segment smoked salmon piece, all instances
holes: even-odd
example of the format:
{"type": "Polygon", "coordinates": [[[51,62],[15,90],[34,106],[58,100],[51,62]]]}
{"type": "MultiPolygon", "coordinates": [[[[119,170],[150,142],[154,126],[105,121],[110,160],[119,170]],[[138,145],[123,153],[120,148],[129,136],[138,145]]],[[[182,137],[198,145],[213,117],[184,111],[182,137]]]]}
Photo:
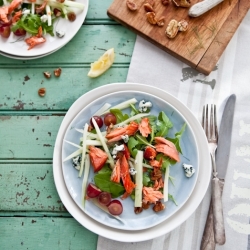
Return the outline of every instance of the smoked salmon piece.
{"type": "Polygon", "coordinates": [[[155,148],[157,152],[160,152],[169,157],[177,161],[178,163],[180,160],[179,153],[176,148],[174,144],[170,141],[162,137],[155,137],[155,141],[156,143],[155,148]]]}
{"type": "Polygon", "coordinates": [[[142,136],[144,137],[148,137],[148,136],[151,132],[152,130],[149,123],[149,119],[146,117],[142,118],[142,119],[139,125],[139,130],[142,136]]]}
{"type": "Polygon", "coordinates": [[[160,161],[154,160],[150,160],[149,162],[150,166],[159,168],[162,167],[162,159],[161,157],[160,161]]]}
{"type": "Polygon", "coordinates": [[[17,12],[16,12],[14,16],[12,18],[12,23],[15,23],[20,20],[20,19],[22,15],[22,11],[21,10],[17,12]]]}
{"type": "Polygon", "coordinates": [[[46,42],[46,39],[43,37],[32,36],[26,39],[25,38],[25,42],[29,45],[28,51],[29,50],[36,46],[45,42],[46,42]]]}
{"type": "Polygon", "coordinates": [[[89,154],[91,163],[94,169],[94,172],[98,172],[104,165],[106,162],[108,158],[108,155],[102,150],[98,148],[93,146],[89,146],[89,154]]]}
{"type": "Polygon", "coordinates": [[[0,7],[0,21],[2,21],[4,23],[8,23],[9,21],[7,16],[8,14],[8,6],[4,6],[0,7]]]}
{"type": "Polygon", "coordinates": [[[120,183],[120,174],[121,168],[120,163],[120,159],[117,160],[111,175],[111,179],[110,180],[117,183],[120,183]]]}
{"type": "Polygon", "coordinates": [[[156,190],[153,189],[155,188],[149,187],[143,187],[143,202],[145,203],[149,202],[150,203],[155,203],[161,199],[163,199],[163,195],[160,191],[156,190]]]}
{"type": "Polygon", "coordinates": [[[24,0],[13,0],[8,7],[8,14],[11,14],[13,10],[17,8],[23,1],[24,0]]]}
{"type": "MultiPolygon", "coordinates": [[[[131,179],[131,177],[129,171],[129,166],[126,158],[124,154],[121,160],[121,177],[123,184],[124,187],[126,191],[127,195],[130,195],[134,189],[136,185],[135,185],[131,179]]],[[[125,198],[124,196],[123,198],[125,198]]]]}
{"type": "Polygon", "coordinates": [[[120,127],[116,128],[112,131],[106,135],[106,137],[108,140],[108,142],[115,142],[121,140],[123,135],[124,136],[126,135],[130,136],[134,135],[137,131],[139,126],[136,122],[131,122],[130,124],[125,126],[126,127],[120,127]]]}

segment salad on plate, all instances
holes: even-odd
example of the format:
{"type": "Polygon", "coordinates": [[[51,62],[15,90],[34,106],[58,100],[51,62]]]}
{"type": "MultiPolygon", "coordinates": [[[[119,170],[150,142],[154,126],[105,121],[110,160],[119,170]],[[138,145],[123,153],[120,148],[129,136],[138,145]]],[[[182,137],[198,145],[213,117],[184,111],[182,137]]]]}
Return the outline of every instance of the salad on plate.
{"type": "MultiPolygon", "coordinates": [[[[177,206],[174,195],[169,192],[169,185],[174,185],[175,181],[171,174],[171,167],[180,162],[180,155],[182,154],[181,141],[183,135],[186,129],[186,122],[182,124],[180,130],[170,136],[173,125],[171,119],[163,110],[157,113],[153,112],[154,104],[148,100],[139,100],[132,98],[113,106],[106,102],[97,112],[91,114],[89,121],[84,124],[83,129],[75,128],[79,133],[79,144],[65,139],[65,143],[74,146],[76,150],[64,158],[62,162],[72,161],[73,166],[78,173],[78,177],[82,178],[81,205],[84,210],[87,202],[90,202],[122,222],[122,214],[125,209],[131,211],[136,215],[143,214],[143,211],[150,209],[156,213],[160,213],[167,209],[166,203],[172,202],[177,206]],[[133,206],[124,208],[123,203],[126,199],[131,199],[133,206]],[[93,178],[89,178],[90,171],[94,172],[93,178]]],[[[195,172],[195,168],[191,165],[183,164],[183,168],[178,170],[185,173],[189,179],[195,172]]]]}
{"type": "Polygon", "coordinates": [[[24,40],[27,45],[29,50],[33,48],[38,45],[45,43],[47,34],[51,36],[57,36],[59,40],[66,34],[67,30],[60,29],[56,29],[56,21],[60,18],[66,19],[70,22],[74,22],[77,17],[78,13],[82,12],[85,7],[83,3],[67,0],[0,0],[0,36],[5,39],[9,38],[11,35],[16,37],[16,41],[19,41],[19,39],[24,40]]]}

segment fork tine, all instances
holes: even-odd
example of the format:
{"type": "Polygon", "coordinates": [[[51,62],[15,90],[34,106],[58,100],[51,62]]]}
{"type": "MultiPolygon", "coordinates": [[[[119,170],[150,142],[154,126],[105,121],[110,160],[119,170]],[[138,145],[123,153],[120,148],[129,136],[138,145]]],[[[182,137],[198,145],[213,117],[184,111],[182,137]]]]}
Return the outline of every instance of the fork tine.
{"type": "Polygon", "coordinates": [[[214,105],[214,117],[215,131],[215,135],[217,142],[218,140],[218,131],[217,122],[217,118],[216,105],[214,105]]]}
{"type": "Polygon", "coordinates": [[[209,134],[208,123],[208,105],[207,103],[205,110],[205,131],[207,138],[209,138],[209,134]]]}
{"type": "Polygon", "coordinates": [[[210,137],[211,139],[215,137],[215,133],[213,132],[215,132],[214,125],[214,111],[213,104],[211,104],[210,117],[210,128],[209,126],[210,130],[209,133],[210,131],[210,137]]]}

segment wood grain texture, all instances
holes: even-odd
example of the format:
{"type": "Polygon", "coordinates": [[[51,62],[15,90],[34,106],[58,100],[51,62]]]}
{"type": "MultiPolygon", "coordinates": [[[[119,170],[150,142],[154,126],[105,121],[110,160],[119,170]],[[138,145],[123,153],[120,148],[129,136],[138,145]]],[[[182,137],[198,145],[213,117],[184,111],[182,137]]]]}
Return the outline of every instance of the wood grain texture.
{"type": "Polygon", "coordinates": [[[43,159],[52,159],[53,155],[54,145],[58,130],[62,121],[63,116],[2,116],[0,119],[0,158],[9,159],[36,159],[38,158],[43,159]]]}
{"type": "Polygon", "coordinates": [[[197,66],[197,70],[205,74],[212,71],[213,70],[215,65],[218,61],[224,51],[225,48],[228,44],[235,33],[238,27],[250,8],[250,1],[248,0],[240,0],[236,5],[233,10],[230,14],[226,21],[223,25],[220,31],[216,36],[210,46],[197,66]]]}
{"type": "Polygon", "coordinates": [[[38,211],[62,212],[66,210],[61,201],[57,193],[53,178],[53,169],[52,164],[37,164],[0,164],[0,189],[5,191],[0,193],[0,211],[33,211],[40,212],[38,211]]]}
{"type": "Polygon", "coordinates": [[[12,218],[1,218],[0,222],[1,234],[1,249],[33,249],[40,250],[50,249],[57,250],[55,249],[91,250],[95,250],[97,243],[97,236],[79,224],[75,219],[71,218],[60,218],[54,217],[48,218],[30,217],[26,217],[20,218],[14,217],[12,218]]]}
{"type": "MultiPolygon", "coordinates": [[[[138,11],[134,12],[129,11],[126,5],[126,1],[114,0],[114,1],[108,10],[108,15],[115,20],[127,27],[165,51],[181,60],[192,67],[207,75],[212,71],[217,62],[221,53],[226,47],[228,40],[221,44],[218,53],[219,56],[210,56],[209,60],[209,64],[204,61],[202,63],[202,67],[199,67],[199,64],[202,59],[218,34],[227,32],[226,30],[222,30],[223,25],[229,21],[229,17],[232,11],[237,8],[237,4],[238,0],[225,0],[220,4],[201,16],[196,18],[188,17],[188,8],[176,8],[172,2],[166,7],[163,6],[160,1],[155,2],[154,9],[157,17],[165,16],[166,23],[165,23],[164,27],[158,27],[147,22],[143,5],[145,0],[136,1],[139,7],[138,11]],[[165,30],[170,20],[174,19],[178,21],[185,18],[189,23],[189,29],[185,32],[179,32],[177,36],[173,39],[168,39],[165,34],[165,30]]],[[[235,28],[230,30],[234,33],[239,24],[239,20],[231,20],[235,28]]],[[[246,8],[246,3],[240,0],[240,5],[246,8]]],[[[213,55],[217,55],[217,47],[213,49],[213,55]]],[[[231,37],[226,37],[225,40],[231,39],[231,37]]],[[[200,1],[192,1],[193,4],[200,1]]]]}

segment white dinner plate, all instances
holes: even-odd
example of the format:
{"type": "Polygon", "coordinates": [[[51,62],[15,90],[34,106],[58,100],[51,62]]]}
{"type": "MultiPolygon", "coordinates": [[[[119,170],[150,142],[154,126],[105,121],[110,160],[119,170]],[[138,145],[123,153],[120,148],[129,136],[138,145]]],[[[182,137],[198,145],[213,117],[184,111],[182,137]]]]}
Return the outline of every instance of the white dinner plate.
{"type": "MultiPolygon", "coordinates": [[[[59,18],[54,25],[54,38],[48,34],[45,36],[46,42],[42,44],[36,46],[28,51],[28,46],[25,41],[23,37],[18,37],[11,33],[10,37],[7,39],[0,36],[0,52],[19,57],[28,57],[31,59],[36,59],[31,57],[39,56],[41,57],[46,55],[51,52],[54,52],[69,42],[76,34],[81,27],[86,17],[88,9],[89,0],[76,0],[79,2],[84,4],[84,9],[80,12],[76,8],[77,17],[75,21],[71,22],[63,18],[59,18]],[[65,31],[65,36],[61,38],[58,38],[55,33],[56,30],[61,30],[65,31]]],[[[25,36],[30,37],[30,33],[25,36]]],[[[19,58],[14,58],[17,59],[19,58]]]]}
{"type": "MultiPolygon", "coordinates": [[[[97,99],[87,105],[80,111],[69,125],[65,134],[62,148],[62,165],[64,178],[68,191],[78,206],[92,218],[105,225],[116,228],[126,230],[140,230],[152,227],[162,222],[177,212],[183,206],[190,196],[195,186],[197,180],[199,169],[199,161],[197,145],[193,132],[189,124],[177,109],[159,97],[140,91],[127,90],[129,91],[120,91],[111,93],[97,99]],[[166,209],[157,213],[153,211],[152,206],[148,209],[139,214],[134,214],[134,202],[130,197],[124,200],[120,200],[123,206],[123,213],[119,216],[122,221],[118,220],[106,213],[96,206],[90,201],[85,201],[85,209],[82,205],[82,187],[83,175],[79,179],[78,172],[72,165],[72,160],[63,161],[68,156],[79,149],[65,141],[69,141],[79,145],[82,134],[75,129],[83,129],[85,123],[89,123],[90,118],[107,102],[113,106],[126,101],[135,98],[138,102],[134,105],[138,108],[139,101],[144,100],[153,104],[150,114],[157,117],[162,110],[168,117],[174,126],[169,131],[167,137],[174,138],[175,133],[179,132],[186,122],[186,127],[180,141],[182,152],[180,155],[180,161],[170,167],[170,174],[174,179],[174,186],[170,181],[169,186],[169,194],[173,195],[177,205],[171,200],[165,203],[166,209]],[[196,172],[191,178],[186,178],[183,167],[184,163],[193,166],[196,172]]],[[[94,176],[93,168],[91,167],[88,179],[88,183],[93,182],[94,176]]],[[[124,109],[124,113],[130,114],[131,109],[124,109]]]]}
{"type": "Polygon", "coordinates": [[[137,242],[147,240],[158,237],[171,231],[184,222],[196,209],[202,200],[207,190],[209,184],[211,173],[211,168],[209,151],[206,137],[200,123],[187,107],[173,96],[162,90],[151,86],[134,83],[116,83],[112,84],[108,84],[90,91],[79,98],[78,98],[70,108],[64,118],[59,129],[55,144],[53,160],[53,171],[55,184],[61,200],[69,213],[82,225],[89,230],[99,235],[113,240],[125,242],[137,242]],[[104,95],[119,91],[128,91],[126,90],[142,91],[154,95],[166,101],[180,112],[191,127],[197,142],[199,158],[199,170],[197,182],[191,195],[184,205],[172,216],[168,218],[161,223],[153,227],[142,230],[133,231],[114,228],[103,224],[93,219],[81,210],[79,206],[74,201],[69,193],[63,176],[62,163],[62,148],[64,135],[69,125],[74,118],[83,108],[94,100],[104,95]]]}

